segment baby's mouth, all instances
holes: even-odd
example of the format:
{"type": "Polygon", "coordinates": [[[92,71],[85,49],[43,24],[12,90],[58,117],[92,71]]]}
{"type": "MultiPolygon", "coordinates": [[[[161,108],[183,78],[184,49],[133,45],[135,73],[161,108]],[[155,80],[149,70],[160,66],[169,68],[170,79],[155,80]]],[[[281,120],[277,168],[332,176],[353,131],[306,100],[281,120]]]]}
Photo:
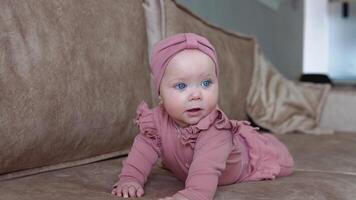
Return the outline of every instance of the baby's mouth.
{"type": "Polygon", "coordinates": [[[187,112],[197,112],[203,109],[199,108],[191,108],[193,109],[188,109],[187,112]]]}

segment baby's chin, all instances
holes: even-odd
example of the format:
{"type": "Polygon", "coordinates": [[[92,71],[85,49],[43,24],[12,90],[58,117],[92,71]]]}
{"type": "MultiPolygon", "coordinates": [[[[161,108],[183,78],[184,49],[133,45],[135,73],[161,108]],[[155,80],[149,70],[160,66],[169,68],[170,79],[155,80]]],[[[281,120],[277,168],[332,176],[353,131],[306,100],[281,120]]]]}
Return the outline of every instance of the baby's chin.
{"type": "Polygon", "coordinates": [[[186,118],[180,122],[182,123],[180,124],[185,125],[181,127],[185,127],[190,126],[198,124],[201,120],[207,116],[207,114],[197,117],[194,117],[186,118]]]}
{"type": "Polygon", "coordinates": [[[181,127],[183,128],[194,125],[198,124],[199,122],[202,118],[200,119],[187,119],[181,120],[183,119],[179,120],[175,119],[174,120],[176,123],[177,124],[181,127]]]}
{"type": "Polygon", "coordinates": [[[198,119],[190,120],[187,120],[187,124],[189,124],[189,126],[198,124],[199,122],[202,118],[198,119]]]}

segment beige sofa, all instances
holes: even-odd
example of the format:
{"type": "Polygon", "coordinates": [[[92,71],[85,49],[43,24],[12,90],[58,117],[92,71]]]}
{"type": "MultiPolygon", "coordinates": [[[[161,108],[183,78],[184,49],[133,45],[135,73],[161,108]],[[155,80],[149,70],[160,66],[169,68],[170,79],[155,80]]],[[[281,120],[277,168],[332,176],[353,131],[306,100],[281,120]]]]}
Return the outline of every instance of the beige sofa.
{"type": "MultiPolygon", "coordinates": [[[[242,120],[248,118],[245,108],[246,100],[252,78],[253,70],[256,66],[256,42],[254,38],[231,33],[206,23],[172,1],[112,0],[60,0],[56,1],[36,0],[0,0],[0,179],[0,200],[38,200],[117,199],[110,192],[137,130],[132,123],[137,105],[142,99],[154,106],[154,100],[152,99],[148,66],[149,56],[149,47],[159,38],[179,32],[194,32],[206,36],[217,49],[221,68],[221,92],[220,105],[231,118],[242,120]]],[[[356,133],[337,132],[332,135],[317,135],[293,134],[277,135],[289,148],[295,159],[295,174],[272,181],[251,182],[219,187],[215,199],[352,199],[356,199],[356,133]]],[[[184,187],[184,183],[180,182],[158,164],[154,169],[146,185],[145,194],[141,199],[155,199],[173,194],[184,187]]]]}

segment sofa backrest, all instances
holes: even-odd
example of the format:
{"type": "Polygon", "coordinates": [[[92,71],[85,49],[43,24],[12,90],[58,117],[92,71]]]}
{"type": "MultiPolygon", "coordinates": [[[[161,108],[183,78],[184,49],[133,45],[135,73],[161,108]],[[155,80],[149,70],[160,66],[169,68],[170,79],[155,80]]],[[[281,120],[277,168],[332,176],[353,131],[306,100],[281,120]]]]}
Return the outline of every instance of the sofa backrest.
{"type": "Polygon", "coordinates": [[[170,35],[182,32],[195,32],[208,38],[217,50],[220,69],[220,105],[229,117],[240,120],[247,119],[245,104],[254,66],[255,44],[254,38],[240,35],[223,30],[206,22],[171,0],[105,0],[101,1],[89,0],[60,0],[56,1],[36,0],[1,1],[0,14],[0,166],[0,180],[83,164],[122,155],[127,153],[137,132],[132,122],[136,108],[142,99],[153,105],[148,64],[148,53],[154,41],[170,35]],[[141,5],[156,5],[151,12],[160,14],[150,19],[141,5]],[[152,20],[160,26],[151,25],[152,20]],[[152,32],[160,33],[153,37],[152,32]]]}
{"type": "Polygon", "coordinates": [[[126,153],[137,131],[132,122],[135,115],[136,107],[142,99],[151,104],[150,84],[144,14],[141,0],[128,0],[124,1],[110,0],[60,0],[56,1],[36,0],[3,0],[0,7],[0,179],[26,175],[90,162],[126,153]]]}

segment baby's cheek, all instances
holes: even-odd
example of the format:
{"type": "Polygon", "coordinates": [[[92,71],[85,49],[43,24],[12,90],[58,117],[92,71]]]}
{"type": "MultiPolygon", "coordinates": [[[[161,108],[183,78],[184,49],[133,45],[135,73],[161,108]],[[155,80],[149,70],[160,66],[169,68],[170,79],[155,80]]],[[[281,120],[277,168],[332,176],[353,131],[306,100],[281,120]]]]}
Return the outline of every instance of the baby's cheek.
{"type": "Polygon", "coordinates": [[[177,113],[181,110],[182,110],[184,106],[183,107],[184,102],[180,96],[172,94],[171,96],[167,96],[164,100],[164,104],[163,104],[167,111],[171,112],[171,114],[177,113]]]}
{"type": "Polygon", "coordinates": [[[212,107],[215,108],[217,104],[218,100],[218,93],[219,92],[215,91],[213,92],[208,95],[207,96],[207,104],[210,106],[208,107],[212,107]]]}

